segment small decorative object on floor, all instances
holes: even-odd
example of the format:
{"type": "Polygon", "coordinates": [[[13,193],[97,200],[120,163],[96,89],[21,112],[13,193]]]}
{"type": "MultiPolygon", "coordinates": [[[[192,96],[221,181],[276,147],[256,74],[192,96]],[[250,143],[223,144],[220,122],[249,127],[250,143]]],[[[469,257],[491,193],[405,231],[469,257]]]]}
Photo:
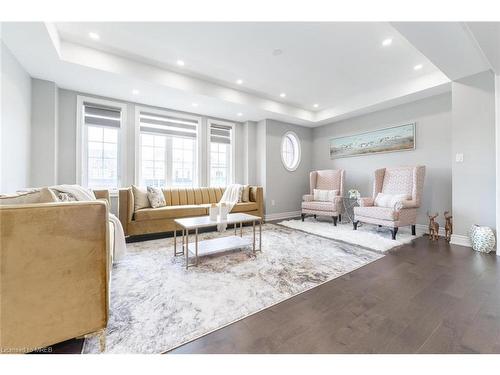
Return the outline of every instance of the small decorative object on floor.
{"type": "Polygon", "coordinates": [[[360,194],[358,190],[354,189],[350,189],[348,192],[348,197],[351,198],[359,199],[360,198],[360,194]]]}
{"type": "Polygon", "coordinates": [[[431,240],[438,240],[439,236],[438,231],[439,233],[439,225],[435,220],[435,219],[438,215],[438,213],[433,214],[435,215],[430,215],[428,211],[427,213],[428,218],[429,216],[429,236],[431,240]]]}
{"type": "Polygon", "coordinates": [[[445,237],[446,241],[450,242],[453,231],[452,215],[450,215],[448,211],[446,211],[444,212],[445,222],[445,237]]]}
{"type": "Polygon", "coordinates": [[[470,230],[470,237],[472,244],[473,250],[481,252],[488,253],[494,250],[496,242],[494,233],[492,229],[486,226],[473,225],[470,230]]]}

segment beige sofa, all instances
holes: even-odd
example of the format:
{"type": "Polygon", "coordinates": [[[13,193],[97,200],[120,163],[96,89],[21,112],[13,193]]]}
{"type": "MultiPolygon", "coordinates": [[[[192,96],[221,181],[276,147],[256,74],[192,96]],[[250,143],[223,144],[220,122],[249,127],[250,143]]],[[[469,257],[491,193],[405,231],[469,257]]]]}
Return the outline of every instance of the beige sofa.
{"type": "MultiPolygon", "coordinates": [[[[119,218],[122,224],[126,236],[130,236],[166,232],[182,229],[175,224],[174,219],[186,217],[208,215],[208,210],[211,204],[219,202],[224,192],[224,188],[167,188],[163,189],[166,203],[166,207],[154,208],[145,208],[134,210],[134,196],[132,187],[125,189],[120,189],[119,194],[119,218]]],[[[251,186],[250,188],[249,201],[236,204],[231,212],[241,212],[263,217],[263,187],[251,186]]]]}
{"type": "MultiPolygon", "coordinates": [[[[0,353],[19,353],[28,352],[79,336],[100,332],[106,327],[108,319],[108,283],[110,266],[108,204],[103,200],[89,202],[67,202],[8,205],[0,206],[0,264],[1,268],[0,293],[1,308],[0,315],[0,353]]],[[[108,194],[102,192],[97,196],[103,198],[108,194]]]]}

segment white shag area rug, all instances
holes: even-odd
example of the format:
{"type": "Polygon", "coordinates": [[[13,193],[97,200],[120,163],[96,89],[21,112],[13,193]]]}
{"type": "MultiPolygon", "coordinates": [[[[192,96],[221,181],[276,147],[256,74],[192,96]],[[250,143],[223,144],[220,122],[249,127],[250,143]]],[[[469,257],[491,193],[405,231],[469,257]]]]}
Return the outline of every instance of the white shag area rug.
{"type": "Polygon", "coordinates": [[[304,222],[299,219],[289,220],[283,221],[277,224],[305,232],[363,247],[382,253],[385,253],[402,245],[407,244],[421,235],[417,234],[416,236],[411,235],[411,231],[410,227],[403,227],[399,229],[395,240],[392,240],[391,232],[389,228],[363,223],[359,223],[358,230],[353,230],[353,223],[345,223],[334,226],[331,218],[318,217],[316,220],[312,217],[306,217],[304,222]]]}
{"type": "MultiPolygon", "coordinates": [[[[381,254],[353,245],[334,241],[278,225],[264,224],[262,236],[263,251],[254,256],[250,248],[212,256],[200,259],[199,267],[184,268],[184,257],[173,257],[173,238],[147,241],[127,244],[127,256],[112,267],[111,282],[110,316],[106,334],[106,353],[159,353],[164,352],[261,310],[381,258],[381,254]]],[[[92,337],[85,340],[83,353],[99,353],[98,338],[92,337]]],[[[231,230],[226,233],[209,232],[201,235],[201,239],[231,234],[231,230]]],[[[244,235],[251,235],[251,228],[244,228],[244,235]]]]}

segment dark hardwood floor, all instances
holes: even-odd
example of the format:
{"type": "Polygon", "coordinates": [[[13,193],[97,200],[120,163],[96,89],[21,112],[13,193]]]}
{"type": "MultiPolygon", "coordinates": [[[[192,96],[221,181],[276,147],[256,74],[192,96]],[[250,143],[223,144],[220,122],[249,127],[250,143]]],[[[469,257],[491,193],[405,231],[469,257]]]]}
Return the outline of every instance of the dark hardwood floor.
{"type": "MultiPolygon", "coordinates": [[[[479,254],[466,247],[450,245],[442,239],[433,243],[426,237],[421,237],[398,251],[352,272],[175,349],[169,353],[500,353],[500,264],[495,254],[479,254]]],[[[72,340],[53,347],[53,352],[71,352],[80,351],[81,341],[72,340]]]]}

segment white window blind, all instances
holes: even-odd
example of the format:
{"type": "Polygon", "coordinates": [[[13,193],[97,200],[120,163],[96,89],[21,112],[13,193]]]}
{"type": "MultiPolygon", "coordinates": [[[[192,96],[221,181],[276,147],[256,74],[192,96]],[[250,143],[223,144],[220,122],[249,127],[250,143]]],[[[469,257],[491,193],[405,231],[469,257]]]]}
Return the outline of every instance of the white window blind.
{"type": "Polygon", "coordinates": [[[174,114],[161,114],[142,111],[139,114],[140,131],[139,184],[146,186],[196,186],[198,181],[197,174],[197,141],[199,120],[194,118],[178,116],[174,114]]]}

